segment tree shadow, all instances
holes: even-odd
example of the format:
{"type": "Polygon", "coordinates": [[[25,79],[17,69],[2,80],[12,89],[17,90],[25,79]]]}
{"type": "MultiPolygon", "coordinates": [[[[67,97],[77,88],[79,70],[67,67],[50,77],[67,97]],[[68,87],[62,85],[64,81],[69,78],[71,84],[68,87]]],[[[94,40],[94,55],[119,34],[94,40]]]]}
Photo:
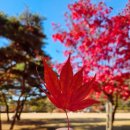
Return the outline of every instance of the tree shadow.
{"type": "MultiPolygon", "coordinates": [[[[16,124],[14,130],[54,130],[61,127],[67,127],[67,124],[66,119],[38,119],[34,120],[26,119],[27,120],[23,120],[16,122],[16,124]]],[[[75,130],[105,130],[105,119],[90,119],[86,118],[88,119],[70,119],[70,124],[71,128],[73,128],[75,130]]],[[[114,126],[114,129],[112,130],[130,130],[130,125],[124,125],[120,126],[114,126]]],[[[1,122],[5,125],[9,124],[8,122],[4,121],[5,122],[1,122]]],[[[2,129],[5,130],[9,130],[7,129],[2,129]]],[[[121,120],[122,119],[118,120],[121,121],[121,120]]],[[[124,119],[123,121],[125,121],[124,119]]]]}
{"type": "MultiPolygon", "coordinates": [[[[114,126],[113,130],[130,130],[130,126],[126,125],[124,126],[114,126]]],[[[105,126],[101,125],[103,126],[89,126],[89,128],[87,130],[105,130],[105,126]]],[[[86,130],[86,129],[85,127],[84,130],[86,130]]]]}

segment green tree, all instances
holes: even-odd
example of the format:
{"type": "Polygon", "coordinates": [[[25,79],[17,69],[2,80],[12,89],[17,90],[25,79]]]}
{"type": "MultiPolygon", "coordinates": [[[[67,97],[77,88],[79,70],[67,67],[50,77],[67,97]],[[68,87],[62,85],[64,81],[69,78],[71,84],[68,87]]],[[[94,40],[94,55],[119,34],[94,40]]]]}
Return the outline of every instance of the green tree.
{"type": "MultiPolygon", "coordinates": [[[[37,96],[41,93],[39,93],[37,88],[40,84],[38,75],[36,73],[36,66],[37,68],[40,76],[43,77],[43,68],[42,64],[38,61],[36,60],[35,53],[42,56],[48,57],[42,49],[45,45],[45,42],[42,40],[45,39],[45,36],[42,31],[43,31],[42,26],[42,19],[39,15],[30,13],[29,11],[25,11],[23,14],[16,18],[17,17],[9,17],[2,13],[0,13],[0,36],[6,38],[9,42],[9,46],[2,48],[0,48],[0,87],[4,100],[2,101],[4,101],[6,105],[7,115],[9,111],[9,110],[7,102],[8,100],[6,96],[7,91],[9,95],[18,99],[16,108],[14,116],[10,130],[12,130],[15,123],[16,118],[19,119],[25,102],[26,101],[28,96],[37,96]]],[[[9,121],[9,116],[8,119],[9,121]]]]}

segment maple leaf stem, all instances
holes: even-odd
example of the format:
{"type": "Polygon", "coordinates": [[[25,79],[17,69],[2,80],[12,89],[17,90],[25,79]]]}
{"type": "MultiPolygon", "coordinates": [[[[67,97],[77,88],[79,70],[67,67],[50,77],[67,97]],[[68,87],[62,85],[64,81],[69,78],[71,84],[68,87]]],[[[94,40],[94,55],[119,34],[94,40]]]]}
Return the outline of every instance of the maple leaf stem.
{"type": "Polygon", "coordinates": [[[67,111],[65,110],[64,110],[67,118],[68,130],[69,130],[70,126],[70,123],[67,111]]]}

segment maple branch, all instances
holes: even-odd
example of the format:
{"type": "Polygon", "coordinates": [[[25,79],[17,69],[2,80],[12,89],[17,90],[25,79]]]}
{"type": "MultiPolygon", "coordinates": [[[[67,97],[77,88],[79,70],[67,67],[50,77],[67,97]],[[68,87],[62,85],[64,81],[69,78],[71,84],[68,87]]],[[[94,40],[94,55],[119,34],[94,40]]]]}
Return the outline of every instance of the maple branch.
{"type": "MultiPolygon", "coordinates": [[[[41,83],[45,86],[46,86],[42,79],[41,78],[38,72],[37,65],[36,67],[36,71],[39,79],[41,83]]],[[[46,91],[48,90],[43,89],[41,85],[39,87],[41,91],[45,93],[47,95],[50,93],[46,91]]]]}

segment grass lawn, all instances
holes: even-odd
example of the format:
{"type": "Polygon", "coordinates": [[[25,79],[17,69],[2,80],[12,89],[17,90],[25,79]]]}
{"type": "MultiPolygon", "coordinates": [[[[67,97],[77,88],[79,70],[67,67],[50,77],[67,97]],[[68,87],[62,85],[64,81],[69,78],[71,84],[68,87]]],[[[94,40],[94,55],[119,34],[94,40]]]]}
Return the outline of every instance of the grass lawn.
{"type": "MultiPolygon", "coordinates": [[[[56,128],[63,127],[67,125],[65,115],[64,113],[25,113],[23,114],[22,115],[22,119],[15,124],[14,130],[55,130],[56,128]]],[[[104,114],[100,113],[71,113],[69,114],[71,126],[74,130],[105,130],[105,112],[104,114]]],[[[116,120],[114,124],[114,130],[130,130],[130,113],[126,113],[122,114],[117,114],[116,116],[116,120]]],[[[7,123],[6,120],[6,116],[4,113],[2,116],[2,130],[8,130],[9,128],[10,123],[7,123]]]]}

